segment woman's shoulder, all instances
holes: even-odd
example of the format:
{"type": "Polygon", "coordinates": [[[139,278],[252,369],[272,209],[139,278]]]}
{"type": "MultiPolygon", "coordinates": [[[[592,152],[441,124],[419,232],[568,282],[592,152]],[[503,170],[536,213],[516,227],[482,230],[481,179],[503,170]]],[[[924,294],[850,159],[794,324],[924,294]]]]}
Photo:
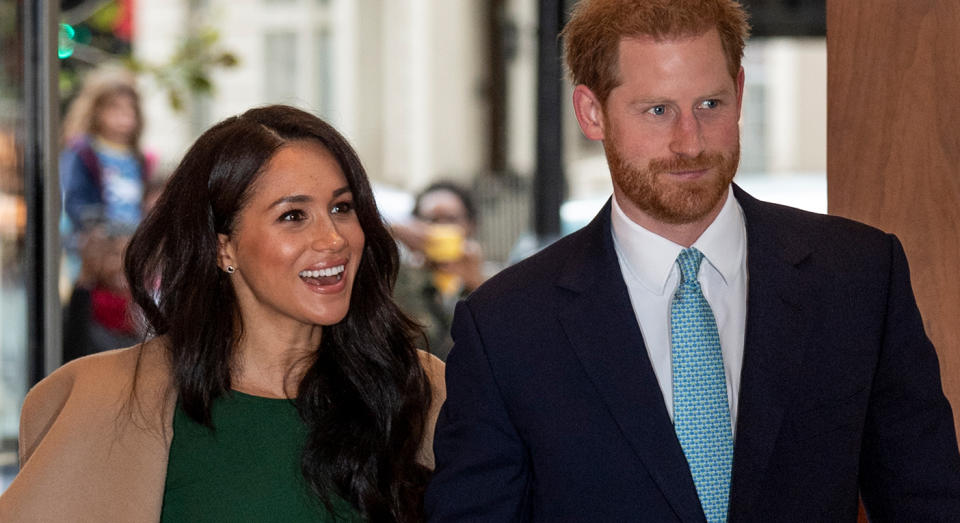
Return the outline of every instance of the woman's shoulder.
{"type": "Polygon", "coordinates": [[[149,378],[164,365],[166,359],[162,340],[153,339],[131,347],[101,352],[76,359],[58,368],[32,388],[26,398],[72,391],[78,385],[93,387],[101,390],[126,386],[138,372],[149,378]]]}
{"type": "Polygon", "coordinates": [[[421,365],[425,372],[431,387],[432,397],[430,412],[430,421],[435,421],[439,413],[440,407],[446,399],[445,372],[445,363],[436,356],[423,350],[417,350],[421,365]]]}
{"type": "Polygon", "coordinates": [[[445,372],[445,363],[436,356],[426,351],[417,349],[417,354],[420,360],[421,367],[422,367],[435,390],[438,386],[445,391],[445,384],[444,380],[445,372]]]}
{"type": "Polygon", "coordinates": [[[176,399],[169,387],[160,387],[166,359],[162,344],[152,340],[134,347],[101,353],[72,361],[54,372],[31,390],[24,403],[20,426],[20,472],[0,499],[0,519],[23,521],[103,520],[155,521],[161,504],[163,483],[169,449],[169,418],[163,416],[176,399]]]}
{"type": "Polygon", "coordinates": [[[438,415],[446,396],[445,377],[445,364],[437,357],[425,351],[419,350],[417,352],[422,366],[430,384],[432,394],[420,454],[420,462],[430,469],[434,469],[434,458],[432,446],[433,436],[438,415]]]}
{"type": "Polygon", "coordinates": [[[133,347],[108,351],[83,357],[63,365],[33,387],[26,396],[21,413],[20,434],[21,461],[25,460],[56,420],[67,414],[72,418],[87,419],[99,418],[106,413],[116,414],[133,392],[133,384],[140,391],[161,390],[169,378],[163,344],[158,340],[151,340],[133,347]]]}
{"type": "Polygon", "coordinates": [[[112,350],[83,357],[72,361],[58,368],[32,388],[27,394],[24,405],[24,412],[32,410],[34,403],[52,405],[63,403],[67,397],[76,392],[78,388],[94,387],[101,390],[115,386],[121,386],[128,376],[132,377],[136,362],[139,347],[112,350]]]}

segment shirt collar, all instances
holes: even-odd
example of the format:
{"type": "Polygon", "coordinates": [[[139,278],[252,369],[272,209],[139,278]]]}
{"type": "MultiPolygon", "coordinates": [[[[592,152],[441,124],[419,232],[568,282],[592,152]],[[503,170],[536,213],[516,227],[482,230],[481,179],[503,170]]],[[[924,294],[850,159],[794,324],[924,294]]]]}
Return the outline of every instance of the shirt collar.
{"type": "MultiPolygon", "coordinates": [[[[650,292],[661,295],[666,291],[666,286],[677,257],[684,247],[654,233],[637,224],[627,217],[614,196],[611,209],[612,232],[617,252],[627,270],[650,292]]],[[[719,214],[693,245],[720,274],[727,285],[731,284],[740,273],[746,253],[746,230],[742,210],[730,189],[724,204],[719,214]]]]}

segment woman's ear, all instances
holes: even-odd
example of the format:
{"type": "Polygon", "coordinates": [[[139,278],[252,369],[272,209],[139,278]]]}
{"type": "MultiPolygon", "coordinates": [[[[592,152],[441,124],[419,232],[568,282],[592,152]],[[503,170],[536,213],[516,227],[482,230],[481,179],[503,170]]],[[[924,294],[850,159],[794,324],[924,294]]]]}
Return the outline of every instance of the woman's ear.
{"type": "Polygon", "coordinates": [[[218,234],[218,267],[225,272],[233,273],[237,266],[235,259],[235,250],[229,236],[225,234],[218,234]]]}

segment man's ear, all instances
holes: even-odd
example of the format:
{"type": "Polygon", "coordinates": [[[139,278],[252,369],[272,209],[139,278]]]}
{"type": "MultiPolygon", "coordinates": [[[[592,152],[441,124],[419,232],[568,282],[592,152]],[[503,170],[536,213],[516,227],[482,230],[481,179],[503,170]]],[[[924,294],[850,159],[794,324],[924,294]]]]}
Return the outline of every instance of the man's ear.
{"type": "Polygon", "coordinates": [[[230,241],[230,238],[227,234],[218,234],[218,252],[217,256],[218,266],[221,270],[226,271],[228,266],[232,266],[236,268],[235,254],[233,245],[230,241]]]}
{"type": "Polygon", "coordinates": [[[595,140],[604,140],[604,129],[603,110],[602,105],[597,97],[589,88],[582,84],[575,86],[573,94],[573,103],[576,116],[581,129],[583,133],[588,139],[595,140]]]}
{"type": "Polygon", "coordinates": [[[744,68],[741,66],[736,79],[737,99],[737,104],[738,116],[741,114],[743,95],[744,94],[745,76],[744,68]]]}

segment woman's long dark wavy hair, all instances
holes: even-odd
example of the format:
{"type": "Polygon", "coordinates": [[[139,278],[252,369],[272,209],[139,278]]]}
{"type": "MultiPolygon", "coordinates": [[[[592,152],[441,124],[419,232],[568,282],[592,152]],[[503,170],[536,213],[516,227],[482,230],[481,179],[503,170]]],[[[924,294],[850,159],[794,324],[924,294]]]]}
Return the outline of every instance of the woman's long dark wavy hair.
{"type": "Polygon", "coordinates": [[[315,140],[335,156],[348,182],[366,241],[346,317],[335,325],[325,326],[315,358],[300,382],[295,403],[310,432],[300,462],[304,478],[329,509],[333,493],[347,500],[369,521],[410,521],[422,519],[422,497],[429,471],[417,461],[432,393],[412,341],[421,335],[417,326],[399,310],[391,295],[399,264],[396,244],[381,220],[366,174],[352,146],[332,127],[311,114],[286,106],[267,106],[225,120],[205,132],[187,152],[152,211],[134,234],[125,256],[125,271],[131,291],[153,333],[166,338],[180,405],[193,420],[210,426],[212,400],[230,391],[236,344],[243,332],[236,295],[228,278],[217,266],[218,233],[229,235],[257,179],[272,156],[290,141],[315,140]]]}

